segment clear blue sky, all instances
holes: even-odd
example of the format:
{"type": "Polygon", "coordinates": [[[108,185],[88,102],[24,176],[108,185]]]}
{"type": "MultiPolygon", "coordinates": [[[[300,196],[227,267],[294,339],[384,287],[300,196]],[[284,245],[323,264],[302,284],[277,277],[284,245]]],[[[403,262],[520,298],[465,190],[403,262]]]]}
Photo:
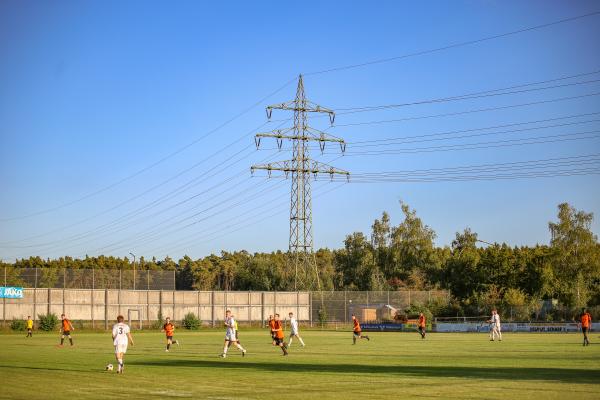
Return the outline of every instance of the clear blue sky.
{"type": "MultiPolygon", "coordinates": [[[[600,15],[467,46],[357,68],[311,75],[315,71],[394,57],[513,31],[600,10],[598,1],[538,1],[386,2],[375,5],[363,2],[303,2],[299,4],[232,2],[2,1],[0,7],[0,257],[3,261],[36,254],[45,257],[133,253],[146,256],[199,257],[223,250],[269,251],[288,248],[289,181],[249,176],[252,163],[290,159],[290,151],[274,152],[275,142],[264,141],[257,152],[252,134],[291,123],[279,121],[292,116],[276,110],[266,126],[265,105],[294,99],[295,81],[224,127],[208,133],[304,72],[307,96],[316,103],[335,109],[413,102],[514,86],[600,70],[600,15]],[[163,158],[191,143],[195,143],[167,159],[163,158]]],[[[600,92],[600,74],[593,74],[526,88],[564,85],[550,89],[349,114],[339,113],[330,133],[348,140],[347,155],[339,159],[333,146],[313,156],[356,174],[440,168],[454,175],[448,168],[600,154],[599,115],[579,116],[600,112],[600,95],[482,112],[363,125],[342,125],[500,107],[600,92]],[[425,142],[357,147],[352,142],[406,137],[566,117],[556,122],[538,123],[543,129],[425,142]],[[462,145],[461,150],[406,153],[409,148],[462,145]],[[465,145],[486,142],[511,144],[476,149],[465,145]],[[391,152],[365,154],[365,150],[391,152]]],[[[370,232],[371,222],[387,209],[395,225],[401,221],[399,200],[405,201],[438,233],[437,244],[449,245],[456,232],[470,226],[483,240],[518,245],[549,243],[548,222],[556,218],[557,205],[564,201],[600,217],[599,161],[584,165],[570,164],[559,169],[586,169],[597,174],[526,179],[474,180],[472,171],[463,172],[461,181],[361,183],[359,179],[344,184],[321,181],[313,183],[315,247],[342,247],[345,235],[355,231],[370,232]]],[[[309,122],[318,129],[327,129],[327,119],[317,118],[309,122]]],[[[598,219],[592,229],[600,233],[598,219]]]]}

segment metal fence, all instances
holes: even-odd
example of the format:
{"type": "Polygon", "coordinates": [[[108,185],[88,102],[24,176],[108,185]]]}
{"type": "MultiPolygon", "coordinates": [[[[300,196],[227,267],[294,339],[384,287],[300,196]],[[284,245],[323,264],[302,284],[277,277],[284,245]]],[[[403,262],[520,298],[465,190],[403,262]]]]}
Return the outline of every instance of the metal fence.
{"type": "Polygon", "coordinates": [[[103,269],[72,269],[66,268],[62,269],[50,268],[24,268],[4,267],[2,281],[5,286],[14,286],[30,288],[97,289],[142,290],[175,290],[176,279],[174,270],[125,270],[103,269]]]}
{"type": "Polygon", "coordinates": [[[353,314],[357,316],[361,322],[392,320],[397,310],[401,313],[412,305],[427,305],[433,302],[445,305],[450,301],[450,292],[441,290],[420,291],[410,290],[400,291],[351,291],[311,292],[311,321],[316,322],[339,323],[349,323],[353,314]]]}

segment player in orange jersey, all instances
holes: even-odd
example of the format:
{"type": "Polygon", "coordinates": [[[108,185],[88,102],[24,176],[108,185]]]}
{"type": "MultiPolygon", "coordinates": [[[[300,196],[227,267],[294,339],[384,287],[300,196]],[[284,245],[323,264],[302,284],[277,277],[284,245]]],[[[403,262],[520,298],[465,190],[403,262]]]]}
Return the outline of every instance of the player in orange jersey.
{"type": "Polygon", "coordinates": [[[369,336],[365,335],[362,335],[361,330],[362,332],[361,327],[359,322],[355,315],[352,315],[353,327],[353,344],[357,344],[356,343],[357,338],[362,339],[367,339],[369,342],[370,340],[369,336]]]}
{"type": "Polygon", "coordinates": [[[583,346],[588,346],[589,344],[588,333],[590,331],[592,320],[590,313],[584,308],[580,317],[580,320],[582,332],[584,337],[583,346]]]}
{"type": "Polygon", "coordinates": [[[163,325],[162,332],[165,332],[166,336],[167,343],[165,352],[169,352],[172,343],[179,345],[179,343],[177,340],[173,340],[173,336],[175,327],[171,322],[169,317],[168,316],[165,320],[165,324],[163,325]]]}
{"type": "Polygon", "coordinates": [[[64,337],[68,337],[71,346],[73,346],[73,340],[70,333],[75,330],[71,322],[66,318],[65,314],[61,314],[61,325],[60,329],[61,335],[60,347],[62,347],[64,342],[64,337]]]}
{"type": "Polygon", "coordinates": [[[284,340],[284,337],[282,321],[279,318],[279,314],[275,314],[273,321],[273,329],[275,345],[279,346],[282,349],[284,357],[288,355],[287,349],[287,345],[284,340]]]}
{"type": "Polygon", "coordinates": [[[268,324],[269,329],[272,340],[272,345],[275,346],[276,344],[276,339],[274,329],[275,321],[273,317],[273,315],[269,315],[268,324]]]}
{"type": "Polygon", "coordinates": [[[419,314],[418,323],[418,328],[419,332],[421,335],[422,339],[425,339],[426,333],[425,328],[426,330],[426,319],[423,313],[422,312],[419,314]]]}

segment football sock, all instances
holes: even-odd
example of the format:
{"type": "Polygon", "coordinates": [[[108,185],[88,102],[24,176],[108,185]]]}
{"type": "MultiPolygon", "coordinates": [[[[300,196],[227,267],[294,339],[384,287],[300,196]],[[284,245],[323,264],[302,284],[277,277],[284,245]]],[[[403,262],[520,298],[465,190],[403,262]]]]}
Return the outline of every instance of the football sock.
{"type": "Polygon", "coordinates": [[[64,338],[61,338],[60,346],[61,344],[62,346],[64,342],[64,338]]]}
{"type": "Polygon", "coordinates": [[[292,346],[291,345],[293,341],[293,337],[290,337],[289,341],[288,346],[292,346]]]}
{"type": "Polygon", "coordinates": [[[70,343],[71,347],[73,344],[73,339],[71,338],[69,338],[70,343]]]}
{"type": "Polygon", "coordinates": [[[223,354],[227,354],[228,348],[228,347],[229,346],[225,345],[223,350],[223,354]]]}
{"type": "Polygon", "coordinates": [[[166,347],[167,350],[169,350],[171,345],[169,342],[166,347]]]}
{"type": "MultiPolygon", "coordinates": [[[[302,346],[306,345],[305,344],[302,339],[302,338],[298,336],[298,340],[299,340],[302,346]]],[[[291,343],[291,338],[290,340],[290,345],[291,343]]]]}

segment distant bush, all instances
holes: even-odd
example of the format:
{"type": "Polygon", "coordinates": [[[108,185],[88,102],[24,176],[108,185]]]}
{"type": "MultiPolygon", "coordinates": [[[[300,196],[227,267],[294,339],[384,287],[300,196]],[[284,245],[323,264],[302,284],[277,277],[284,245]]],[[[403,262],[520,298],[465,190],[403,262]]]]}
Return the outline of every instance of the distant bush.
{"type": "Polygon", "coordinates": [[[318,312],[318,319],[322,327],[327,321],[327,314],[325,309],[319,309],[318,312]]]}
{"type": "Polygon", "coordinates": [[[10,328],[15,331],[25,331],[26,327],[26,322],[25,320],[17,319],[13,319],[10,325],[10,328]]]}
{"type": "Polygon", "coordinates": [[[200,326],[202,321],[198,319],[194,313],[190,312],[186,314],[182,322],[183,327],[189,330],[198,330],[200,326]]]}
{"type": "Polygon", "coordinates": [[[413,319],[418,318],[420,312],[422,312],[426,318],[427,324],[430,325],[433,319],[433,315],[431,311],[426,306],[419,303],[413,303],[408,307],[404,310],[408,318],[413,319]]]}
{"type": "Polygon", "coordinates": [[[43,331],[53,331],[56,327],[59,322],[59,321],[58,317],[53,313],[49,313],[51,314],[42,315],[38,315],[39,323],[39,329],[43,331]]]}

